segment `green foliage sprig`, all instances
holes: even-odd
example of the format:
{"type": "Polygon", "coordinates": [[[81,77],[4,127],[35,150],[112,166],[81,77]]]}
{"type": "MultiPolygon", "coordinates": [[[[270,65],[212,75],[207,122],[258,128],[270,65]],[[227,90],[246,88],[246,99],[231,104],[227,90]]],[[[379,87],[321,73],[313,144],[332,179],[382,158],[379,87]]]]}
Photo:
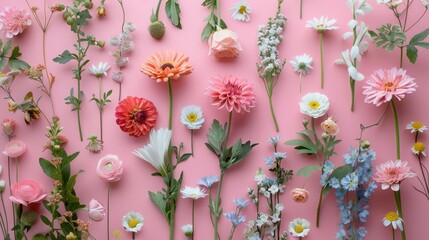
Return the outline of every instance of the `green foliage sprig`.
{"type": "Polygon", "coordinates": [[[206,7],[211,10],[210,14],[203,20],[207,22],[207,23],[201,35],[201,41],[205,41],[209,38],[211,34],[219,30],[220,29],[226,29],[227,27],[226,23],[221,19],[219,7],[219,0],[204,0],[202,4],[202,6],[206,7]],[[216,14],[217,9],[218,13],[216,14]]]}

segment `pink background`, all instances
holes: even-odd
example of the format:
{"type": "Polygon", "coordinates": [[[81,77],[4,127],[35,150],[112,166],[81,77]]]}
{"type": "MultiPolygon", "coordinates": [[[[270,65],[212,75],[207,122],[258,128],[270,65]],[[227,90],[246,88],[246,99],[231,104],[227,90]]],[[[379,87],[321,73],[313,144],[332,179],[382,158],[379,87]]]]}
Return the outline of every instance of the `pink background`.
{"type": "MultiPolygon", "coordinates": [[[[353,113],[349,111],[350,100],[348,74],[345,67],[333,65],[333,61],[339,58],[341,51],[351,47],[351,40],[343,41],[341,35],[348,30],[347,23],[352,18],[345,2],[336,0],[314,1],[304,0],[303,20],[299,20],[299,0],[285,1],[283,11],[288,18],[283,42],[280,46],[281,57],[290,60],[296,55],[307,53],[313,57],[315,70],[303,78],[303,94],[299,94],[299,82],[289,63],[284,69],[274,92],[274,102],[280,126],[280,133],[275,133],[268,106],[268,100],[262,82],[258,76],[255,65],[259,60],[257,53],[257,28],[275,14],[276,1],[264,1],[248,0],[253,10],[250,23],[239,22],[232,19],[229,9],[235,1],[222,1],[222,15],[230,29],[237,32],[244,50],[239,58],[231,61],[222,61],[207,55],[208,49],[207,44],[200,41],[200,35],[205,24],[203,20],[210,11],[200,5],[202,1],[180,1],[182,12],[182,31],[173,27],[161,10],[160,17],[168,29],[162,41],[152,40],[147,31],[151,9],[156,6],[157,1],[125,1],[127,20],[136,24],[137,30],[133,35],[135,49],[130,58],[130,64],[124,69],[125,77],[122,88],[122,96],[139,96],[153,101],[160,114],[155,128],[168,127],[168,97],[166,84],[157,84],[139,71],[140,64],[155,51],[170,49],[188,54],[195,72],[173,83],[174,103],[173,143],[185,142],[185,150],[189,150],[190,133],[180,122],[180,109],[189,104],[201,105],[207,122],[195,135],[195,156],[179,166],[178,171],[185,171],[183,186],[195,186],[202,176],[219,174],[217,158],[207,150],[204,144],[209,126],[214,118],[222,122],[227,121],[227,112],[210,105],[210,99],[203,95],[210,79],[219,74],[230,74],[247,79],[255,85],[257,96],[257,105],[250,113],[234,116],[231,141],[240,138],[260,143],[245,161],[227,171],[223,192],[223,212],[233,211],[232,199],[247,196],[246,187],[255,187],[253,176],[259,167],[266,169],[263,158],[272,154],[272,147],[267,141],[269,136],[282,135],[282,142],[296,137],[295,132],[301,130],[301,121],[305,116],[299,112],[298,102],[305,93],[319,91],[329,96],[331,106],[329,112],[338,122],[341,129],[338,138],[344,140],[336,149],[339,154],[331,159],[338,165],[343,163],[342,155],[348,151],[349,146],[356,146],[360,123],[367,124],[376,122],[385,108],[363,103],[362,82],[356,84],[356,109],[353,113]],[[318,34],[313,30],[304,27],[307,19],[323,16],[338,19],[339,30],[326,33],[324,38],[325,62],[325,89],[321,90],[319,86],[319,57],[318,34]]],[[[63,102],[71,87],[76,87],[76,81],[72,79],[72,64],[62,65],[49,61],[66,49],[71,49],[75,38],[59,14],[54,17],[47,34],[47,54],[49,69],[57,78],[53,91],[57,114],[70,141],[65,148],[69,153],[80,151],[79,157],[73,162],[73,171],[86,170],[78,179],[77,192],[82,202],[88,204],[92,197],[106,204],[107,185],[99,179],[95,172],[96,165],[99,158],[110,153],[117,154],[125,163],[125,174],[123,180],[113,185],[111,193],[111,231],[122,228],[121,217],[129,211],[137,211],[143,214],[145,221],[142,231],[136,235],[138,239],[168,239],[168,226],[163,216],[150,202],[147,192],[160,190],[163,185],[161,179],[150,176],[154,169],[148,164],[132,155],[131,151],[148,143],[148,137],[135,138],[123,133],[115,123],[114,112],[117,103],[118,85],[109,78],[104,78],[104,90],[113,89],[112,103],[107,106],[104,113],[104,126],[105,150],[99,155],[89,153],[85,148],[87,141],[80,142],[78,138],[76,115],[63,102]]],[[[315,215],[319,189],[319,175],[315,174],[308,180],[299,175],[286,184],[286,192],[280,197],[285,206],[282,225],[285,230],[290,221],[299,216],[310,220],[312,228],[306,240],[334,239],[340,217],[332,193],[323,202],[320,228],[315,228],[315,215]],[[290,189],[303,186],[311,192],[310,200],[304,204],[294,203],[290,196],[290,189]]],[[[397,105],[401,131],[401,147],[403,159],[408,161],[415,171],[419,171],[417,161],[410,151],[414,138],[404,127],[411,121],[421,121],[429,125],[427,102],[429,51],[420,50],[417,64],[413,65],[406,60],[404,66],[410,76],[415,77],[420,88],[397,105]]],[[[44,174],[38,164],[38,157],[49,157],[49,152],[41,152],[45,140],[45,120],[34,121],[30,126],[25,126],[22,113],[18,112],[14,114],[7,111],[7,100],[0,100],[0,118],[10,117],[17,121],[16,139],[23,140],[29,148],[19,161],[20,177],[39,180],[49,192],[52,182],[44,174]]],[[[428,201],[411,187],[418,185],[418,179],[406,180],[401,186],[408,239],[420,240],[429,234],[426,218],[429,214],[428,201]]],[[[385,213],[396,210],[392,192],[377,190],[370,202],[370,216],[366,225],[368,232],[367,239],[391,239],[391,230],[383,226],[381,221],[385,213]]],[[[392,115],[389,111],[381,125],[365,132],[364,138],[370,140],[377,155],[376,165],[395,158],[395,147],[392,115]]],[[[117,1],[106,1],[108,16],[103,18],[95,17],[84,31],[104,40],[120,32],[120,9],[117,1]]],[[[82,112],[83,131],[85,140],[92,133],[98,133],[98,112],[95,104],[87,102],[92,93],[97,93],[98,81],[86,71],[82,83],[86,96],[82,112]]],[[[34,21],[32,26],[12,41],[21,47],[23,59],[32,65],[42,63],[41,32],[34,21]]],[[[369,52],[364,56],[360,70],[366,76],[379,68],[399,67],[399,52],[387,53],[371,44],[369,52]]],[[[210,239],[213,231],[209,219],[208,198],[196,202],[196,228],[195,239],[210,239]]],[[[391,12],[386,7],[377,5],[374,0],[369,0],[374,10],[363,19],[371,29],[395,20],[391,12]]],[[[297,154],[291,147],[280,144],[279,150],[287,152],[288,156],[284,163],[287,169],[297,170],[306,165],[315,164],[317,160],[297,154]]],[[[180,198],[177,209],[176,230],[176,239],[184,239],[180,227],[191,222],[191,200],[180,198]]],[[[13,85],[13,94],[20,98],[31,89],[37,97],[42,94],[33,82],[20,76],[13,85]]],[[[92,49],[89,53],[92,65],[102,61],[113,65],[113,59],[109,54],[110,47],[108,43],[104,49],[92,49]]],[[[106,239],[106,221],[92,224],[91,231],[97,239],[106,239]]],[[[222,240],[227,237],[231,224],[222,216],[220,226],[222,240]]],[[[11,5],[27,9],[24,1],[5,0],[0,3],[0,7],[11,5]]],[[[414,20],[424,9],[419,1],[415,1],[410,16],[414,20]]],[[[429,16],[425,17],[413,30],[412,35],[428,27],[429,16]]],[[[27,235],[31,236],[47,230],[40,221],[27,235]]],[[[251,205],[243,211],[248,220],[255,218],[255,207],[251,205]]],[[[50,110],[47,98],[43,98],[40,103],[42,108],[49,116],[50,110]]],[[[238,228],[234,239],[241,239],[244,224],[238,228]]],[[[6,157],[1,157],[0,162],[6,171],[6,157]]],[[[0,137],[0,147],[7,143],[6,137],[0,137]]],[[[80,212],[81,219],[88,219],[87,212],[80,212]]],[[[428,138],[426,132],[421,139],[426,143],[428,138]]],[[[8,175],[4,172],[1,178],[6,180],[8,175]]],[[[94,17],[98,1],[92,10],[94,17]]],[[[124,232],[124,237],[129,238],[130,234],[124,232]]],[[[32,4],[43,3],[32,0],[32,4]]],[[[55,2],[48,0],[49,6],[55,2]]]]}

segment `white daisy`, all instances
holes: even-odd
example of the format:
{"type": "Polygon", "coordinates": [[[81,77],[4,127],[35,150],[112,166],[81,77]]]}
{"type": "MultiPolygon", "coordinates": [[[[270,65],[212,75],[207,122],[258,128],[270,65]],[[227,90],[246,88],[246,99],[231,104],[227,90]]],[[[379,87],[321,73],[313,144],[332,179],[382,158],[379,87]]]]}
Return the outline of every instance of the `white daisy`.
{"type": "Polygon", "coordinates": [[[181,120],[182,124],[186,126],[187,128],[191,130],[200,129],[205,121],[201,108],[198,106],[193,105],[189,105],[189,106],[184,107],[181,112],[181,120]]]}
{"type": "Polygon", "coordinates": [[[194,200],[196,200],[200,198],[203,198],[208,195],[205,192],[205,190],[201,189],[198,187],[193,188],[188,186],[186,186],[181,190],[182,198],[190,198],[194,200]]]}
{"type": "Polygon", "coordinates": [[[302,98],[299,104],[300,106],[300,112],[309,116],[313,118],[317,118],[322,116],[328,111],[329,107],[329,100],[327,96],[323,94],[317,92],[315,93],[309,93],[302,97],[302,98]]]}
{"type": "Polygon", "coordinates": [[[131,211],[132,212],[128,212],[124,217],[123,215],[122,224],[126,231],[136,233],[140,231],[144,223],[144,218],[140,213],[131,211]]]}
{"type": "Polygon", "coordinates": [[[418,142],[414,143],[412,148],[411,149],[413,154],[418,155],[422,154],[420,155],[426,156],[425,145],[423,142],[418,142]]]}
{"type": "Polygon", "coordinates": [[[185,236],[189,238],[190,237],[192,236],[193,230],[193,225],[189,224],[182,226],[181,228],[185,236]]]}
{"type": "Polygon", "coordinates": [[[335,30],[339,28],[339,27],[333,25],[335,24],[337,20],[335,19],[328,20],[328,18],[323,16],[320,19],[314,18],[312,20],[308,20],[306,26],[306,27],[311,28],[319,32],[323,32],[327,30],[335,30]]]}
{"type": "Polygon", "coordinates": [[[90,72],[98,78],[102,77],[102,75],[107,76],[107,71],[109,70],[110,66],[106,63],[101,62],[97,65],[99,66],[92,65],[89,70],[90,70],[90,72]]]}
{"type": "Polygon", "coordinates": [[[252,10],[246,0],[240,0],[240,1],[235,3],[234,6],[229,10],[231,10],[233,19],[236,20],[249,22],[250,20],[249,12],[250,14],[252,10]]]}
{"type": "Polygon", "coordinates": [[[289,232],[290,232],[292,236],[299,237],[306,237],[308,234],[310,230],[310,223],[308,220],[301,218],[295,218],[289,225],[289,232]]]}
{"type": "Polygon", "coordinates": [[[294,71],[299,74],[301,75],[305,75],[309,73],[313,67],[311,66],[313,62],[313,58],[311,57],[307,54],[302,54],[304,55],[299,55],[294,57],[294,58],[290,63],[292,66],[294,71]]]}
{"type": "Polygon", "coordinates": [[[383,225],[387,227],[387,226],[392,225],[393,229],[397,229],[398,227],[402,232],[403,230],[403,219],[400,218],[397,212],[396,212],[390,211],[392,212],[388,212],[383,219],[383,225]]]}
{"type": "Polygon", "coordinates": [[[422,133],[427,130],[428,130],[428,127],[424,125],[423,124],[422,122],[418,121],[414,122],[412,122],[406,125],[406,129],[409,130],[411,130],[411,133],[419,132],[422,133]]]}

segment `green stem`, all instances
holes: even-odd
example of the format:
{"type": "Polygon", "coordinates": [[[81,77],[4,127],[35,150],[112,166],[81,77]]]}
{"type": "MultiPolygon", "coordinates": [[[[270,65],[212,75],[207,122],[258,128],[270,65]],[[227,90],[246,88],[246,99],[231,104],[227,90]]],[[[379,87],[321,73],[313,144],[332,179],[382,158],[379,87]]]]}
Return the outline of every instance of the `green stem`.
{"type": "MultiPolygon", "coordinates": [[[[81,142],[83,141],[83,136],[81,127],[80,112],[80,107],[81,106],[77,107],[77,112],[78,124],[79,134],[81,142]]],[[[78,91],[80,91],[80,87],[79,86],[78,91]]],[[[80,81],[79,84],[80,86],[80,81]]]]}
{"type": "MultiPolygon", "coordinates": [[[[169,227],[169,239],[172,240],[174,239],[175,221],[176,199],[170,199],[169,204],[170,202],[170,206],[169,227]]],[[[170,143],[168,153],[168,159],[169,171],[170,177],[168,187],[168,192],[170,192],[170,189],[174,188],[174,169],[172,157],[171,144],[171,140],[170,143]]],[[[173,95],[171,79],[168,79],[169,104],[169,120],[168,129],[171,130],[172,128],[173,106],[173,95]]],[[[180,184],[179,187],[180,189],[180,184]]]]}
{"type": "Polygon", "coordinates": [[[301,0],[300,1],[300,19],[302,19],[302,7],[303,3],[302,5],[303,1],[301,0]]]}
{"type": "Polygon", "coordinates": [[[173,107],[173,97],[172,86],[171,79],[169,79],[168,82],[169,99],[169,120],[168,129],[171,130],[172,130],[172,123],[173,107]]]}
{"type": "Polygon", "coordinates": [[[351,109],[352,113],[354,111],[355,103],[355,80],[353,80],[350,76],[350,81],[351,97],[351,109]]]}
{"type": "Polygon", "coordinates": [[[135,232],[132,232],[132,239],[134,240],[135,238],[135,232]]]}
{"type": "Polygon", "coordinates": [[[220,0],[216,0],[216,6],[218,10],[217,27],[219,27],[220,29],[221,25],[221,13],[220,4],[220,0]]]}
{"type": "Polygon", "coordinates": [[[399,160],[401,159],[400,148],[400,141],[399,128],[399,124],[397,111],[394,102],[393,98],[390,102],[391,107],[393,112],[395,128],[396,147],[396,159],[399,160]]]}
{"type": "Polygon", "coordinates": [[[109,182],[108,186],[107,195],[107,239],[110,240],[110,194],[111,186],[109,182]]]}
{"type": "Polygon", "coordinates": [[[400,68],[404,67],[403,66],[403,47],[400,47],[400,68]]]}
{"type": "Polygon", "coordinates": [[[299,85],[300,95],[302,92],[302,75],[300,72],[299,79],[299,85]]]}
{"type": "Polygon", "coordinates": [[[195,214],[194,215],[195,211],[195,200],[192,200],[192,232],[191,239],[194,239],[194,233],[196,228],[195,227],[195,222],[194,218],[195,214]]]}
{"type": "Polygon", "coordinates": [[[229,114],[227,126],[227,130],[226,137],[224,143],[224,147],[227,147],[230,134],[232,123],[232,112],[233,111],[229,112],[229,114]]]}
{"type": "Polygon", "coordinates": [[[119,83],[119,101],[121,101],[121,97],[122,85],[123,84],[119,83]]]}
{"type": "Polygon", "coordinates": [[[320,192],[318,204],[317,211],[316,221],[316,225],[317,229],[319,227],[320,219],[320,214],[321,206],[323,195],[323,187],[322,187],[320,192]]]}
{"type": "MultiPolygon", "coordinates": [[[[11,160],[9,156],[7,159],[8,169],[8,180],[9,190],[10,196],[12,196],[11,185],[12,185],[11,178],[11,170],[10,172],[11,167],[10,160],[11,160]]],[[[17,222],[16,221],[16,218],[15,211],[12,211],[13,215],[13,223],[17,222]]],[[[15,205],[11,200],[12,208],[13,209],[15,209],[15,205]]],[[[14,234],[16,240],[16,233],[14,230],[14,234]]],[[[10,137],[9,140],[10,142],[10,137]]]]}
{"type": "Polygon", "coordinates": [[[162,1],[163,0],[159,0],[158,3],[156,11],[156,17],[158,21],[158,17],[160,8],[162,1]]]}
{"type": "Polygon", "coordinates": [[[16,157],[15,160],[15,169],[16,173],[15,171],[16,182],[20,181],[19,180],[19,176],[18,171],[19,173],[18,168],[18,157],[16,157]]]}
{"type": "Polygon", "coordinates": [[[398,213],[399,217],[403,220],[403,231],[401,231],[401,234],[402,240],[406,240],[405,223],[405,221],[402,212],[402,208],[401,197],[400,190],[396,191],[394,191],[394,195],[396,204],[397,205],[398,213]]]}
{"type": "MultiPolygon", "coordinates": [[[[3,194],[0,194],[0,197],[2,202],[2,206],[5,216],[5,224],[2,225],[6,228],[5,229],[6,235],[9,235],[9,230],[8,219],[6,210],[4,202],[3,194]]],[[[2,217],[2,220],[4,223],[3,219],[2,217]]]]}
{"type": "Polygon", "coordinates": [[[271,114],[275,125],[276,131],[277,132],[279,132],[279,128],[278,124],[274,110],[273,104],[272,101],[272,95],[273,94],[269,95],[269,102],[271,114]]]}
{"type": "Polygon", "coordinates": [[[103,107],[101,102],[104,102],[104,100],[102,100],[102,80],[100,76],[99,79],[99,98],[100,102],[99,109],[99,114],[100,130],[100,136],[102,143],[103,141],[103,122],[102,117],[103,107]]]}
{"type": "Polygon", "coordinates": [[[320,49],[320,63],[321,71],[320,69],[321,85],[322,90],[324,87],[324,72],[323,55],[323,32],[321,32],[319,33],[320,49]]]}
{"type": "Polygon", "coordinates": [[[193,157],[194,155],[194,130],[191,130],[191,153],[193,157]]]}
{"type": "Polygon", "coordinates": [[[224,170],[221,170],[219,183],[218,184],[218,188],[215,205],[214,214],[213,212],[214,218],[214,240],[218,240],[219,239],[218,228],[219,219],[221,214],[220,203],[221,205],[221,193],[223,180],[224,174],[224,170]]]}

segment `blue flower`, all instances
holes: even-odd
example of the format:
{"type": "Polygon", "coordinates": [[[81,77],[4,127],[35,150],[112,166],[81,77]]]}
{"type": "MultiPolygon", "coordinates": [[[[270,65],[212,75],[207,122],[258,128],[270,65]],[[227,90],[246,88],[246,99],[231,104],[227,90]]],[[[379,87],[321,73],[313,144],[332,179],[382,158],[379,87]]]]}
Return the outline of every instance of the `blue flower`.
{"type": "Polygon", "coordinates": [[[242,215],[238,216],[235,212],[229,212],[224,214],[227,219],[232,223],[234,227],[236,227],[241,223],[245,222],[245,218],[246,219],[244,215],[242,215]]]}
{"type": "Polygon", "coordinates": [[[276,152],[274,152],[274,158],[279,159],[285,159],[286,157],[286,153],[276,152]]]}
{"type": "Polygon", "coordinates": [[[344,188],[349,191],[355,191],[357,189],[358,185],[358,177],[356,173],[354,171],[353,173],[347,174],[341,181],[341,183],[344,188]]]}
{"type": "Polygon", "coordinates": [[[368,214],[369,216],[369,211],[365,209],[360,212],[359,213],[359,220],[362,222],[366,222],[367,220],[368,214]]]}
{"type": "Polygon", "coordinates": [[[328,175],[332,173],[334,169],[334,164],[330,161],[326,161],[324,165],[323,166],[323,172],[324,174],[328,174],[328,175]]]}
{"type": "Polygon", "coordinates": [[[207,176],[203,177],[200,181],[199,179],[198,184],[207,187],[205,188],[210,188],[213,184],[219,181],[219,177],[217,176],[207,176]]]}
{"type": "Polygon", "coordinates": [[[341,187],[340,182],[337,178],[333,177],[329,180],[329,184],[332,188],[336,189],[341,187]]]}
{"type": "Polygon", "coordinates": [[[358,150],[351,147],[349,149],[350,153],[348,154],[344,154],[343,156],[346,164],[350,164],[350,165],[354,166],[357,159],[359,153],[358,150]]]}
{"type": "Polygon", "coordinates": [[[280,136],[272,136],[274,137],[269,137],[268,142],[269,142],[275,146],[278,144],[281,138],[280,136]]]}
{"type": "Polygon", "coordinates": [[[241,198],[235,198],[233,201],[234,205],[236,205],[238,209],[242,209],[249,205],[249,201],[247,199],[241,198]]]}
{"type": "Polygon", "coordinates": [[[264,160],[265,163],[267,167],[271,168],[272,166],[273,168],[274,162],[275,161],[273,157],[266,157],[264,160]]]}
{"type": "Polygon", "coordinates": [[[358,239],[362,239],[366,236],[367,232],[367,230],[363,227],[359,227],[358,231],[357,229],[358,239]]]}
{"type": "Polygon", "coordinates": [[[371,181],[368,186],[364,194],[365,197],[369,198],[375,190],[377,187],[376,183],[373,181],[371,181]]]}

